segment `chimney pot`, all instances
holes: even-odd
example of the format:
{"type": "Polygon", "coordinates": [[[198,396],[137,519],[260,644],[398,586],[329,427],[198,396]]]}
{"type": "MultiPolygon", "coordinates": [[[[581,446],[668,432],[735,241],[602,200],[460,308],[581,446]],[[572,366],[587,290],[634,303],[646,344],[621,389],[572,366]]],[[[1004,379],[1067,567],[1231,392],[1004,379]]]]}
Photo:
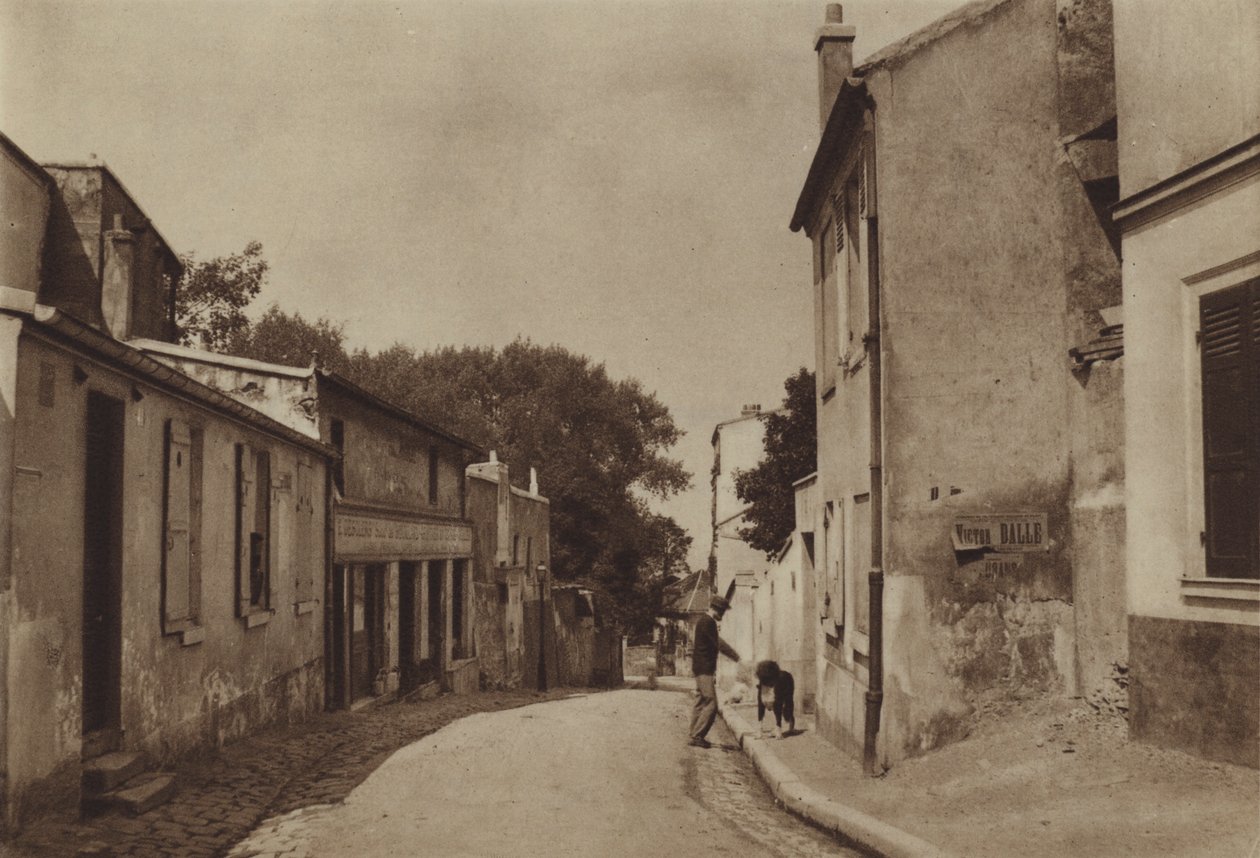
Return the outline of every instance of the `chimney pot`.
{"type": "Polygon", "coordinates": [[[825,128],[837,95],[846,78],[853,73],[853,57],[852,48],[856,33],[854,26],[843,24],[843,13],[841,4],[827,4],[824,24],[815,35],[815,50],[818,55],[819,67],[820,129],[825,128]]]}

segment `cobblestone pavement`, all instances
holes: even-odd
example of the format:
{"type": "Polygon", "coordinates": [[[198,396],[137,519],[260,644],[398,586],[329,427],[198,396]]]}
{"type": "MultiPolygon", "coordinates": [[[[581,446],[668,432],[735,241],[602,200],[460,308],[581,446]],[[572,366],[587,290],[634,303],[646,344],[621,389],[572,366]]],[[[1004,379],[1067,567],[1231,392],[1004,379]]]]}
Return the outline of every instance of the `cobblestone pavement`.
{"type": "Polygon", "coordinates": [[[0,843],[0,857],[27,858],[50,856],[178,856],[182,858],[210,858],[224,854],[263,820],[297,811],[299,816],[340,801],[394,751],[469,714],[513,708],[572,695],[575,689],[563,689],[543,694],[527,691],[489,692],[410,703],[402,702],[361,711],[332,713],[295,725],[272,729],[230,745],[208,759],[192,761],[178,768],[178,792],[170,802],[139,817],[110,814],[95,819],[53,818],[42,821],[11,843],[0,843]]]}
{"type": "Polygon", "coordinates": [[[755,854],[783,858],[813,858],[817,856],[842,856],[860,858],[864,853],[845,848],[830,835],[813,827],[791,815],[777,803],[745,754],[738,750],[734,737],[719,719],[710,734],[710,739],[728,749],[724,753],[714,750],[690,754],[683,765],[687,794],[717,815],[728,825],[737,829],[757,845],[755,854]]]}
{"type": "Polygon", "coordinates": [[[423,843],[430,854],[461,855],[551,855],[572,854],[657,855],[662,853],[733,854],[742,851],[781,858],[860,855],[780,809],[742,752],[715,747],[719,741],[733,748],[733,739],[720,722],[714,728],[715,749],[685,749],[681,740],[688,711],[683,695],[628,692],[636,697],[613,695],[493,716],[494,721],[465,722],[398,753],[344,803],[315,805],[267,819],[233,849],[229,858],[314,858],[353,853],[364,857],[403,854],[416,843],[423,843]],[[477,823],[494,817],[494,832],[477,823]]]}

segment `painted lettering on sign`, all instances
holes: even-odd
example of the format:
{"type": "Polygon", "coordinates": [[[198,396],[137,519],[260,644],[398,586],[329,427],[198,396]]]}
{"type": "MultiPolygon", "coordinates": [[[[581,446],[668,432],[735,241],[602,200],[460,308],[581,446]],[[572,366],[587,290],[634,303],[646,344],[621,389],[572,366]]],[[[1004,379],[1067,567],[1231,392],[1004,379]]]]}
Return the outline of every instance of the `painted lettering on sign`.
{"type": "Polygon", "coordinates": [[[1033,552],[1049,550],[1047,515],[1043,514],[1004,514],[959,516],[955,518],[951,534],[954,551],[989,550],[1003,552],[1033,552]]]}
{"type": "Polygon", "coordinates": [[[337,559],[351,559],[359,557],[418,559],[468,556],[472,549],[472,533],[470,524],[454,522],[413,521],[356,514],[338,511],[335,521],[335,554],[337,559]]]}

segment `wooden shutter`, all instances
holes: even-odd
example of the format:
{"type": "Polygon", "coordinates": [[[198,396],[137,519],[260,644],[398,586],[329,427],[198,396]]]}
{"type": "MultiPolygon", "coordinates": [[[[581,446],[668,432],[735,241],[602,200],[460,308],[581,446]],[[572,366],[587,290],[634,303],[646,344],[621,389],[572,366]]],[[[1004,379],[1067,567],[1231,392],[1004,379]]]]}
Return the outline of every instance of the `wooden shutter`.
{"type": "Polygon", "coordinates": [[[251,535],[254,526],[256,505],[255,486],[255,453],[248,444],[238,444],[236,470],[237,494],[237,524],[236,531],[237,553],[237,612],[241,617],[250,612],[250,575],[251,535]]]}
{"type": "Polygon", "coordinates": [[[295,514],[291,543],[294,547],[295,602],[303,602],[315,598],[313,552],[315,540],[321,538],[314,525],[313,481],[311,465],[303,458],[297,462],[295,514]]]}
{"type": "Polygon", "coordinates": [[[166,443],[166,484],[165,489],[163,573],[163,620],[167,631],[172,631],[172,626],[191,617],[190,602],[190,502],[191,438],[189,427],[184,421],[172,419],[167,422],[166,443]]]}
{"type": "Polygon", "coordinates": [[[1260,279],[1200,297],[1200,325],[1204,464],[1206,573],[1210,577],[1233,578],[1260,578],[1260,398],[1256,389],[1260,381],[1260,279]]]}

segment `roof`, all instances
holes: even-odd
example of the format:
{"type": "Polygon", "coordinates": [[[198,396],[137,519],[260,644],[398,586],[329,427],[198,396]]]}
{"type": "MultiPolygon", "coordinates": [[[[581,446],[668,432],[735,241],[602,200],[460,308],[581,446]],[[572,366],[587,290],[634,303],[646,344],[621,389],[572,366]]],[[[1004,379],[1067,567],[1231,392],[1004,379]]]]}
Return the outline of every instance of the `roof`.
{"type": "Polygon", "coordinates": [[[286,378],[316,378],[369,405],[464,448],[479,454],[485,454],[485,450],[472,442],[455,435],[420,418],[400,407],[372,394],[348,379],[332,371],[309,367],[296,367],[234,356],[148,339],[137,339],[130,342],[145,351],[221,366],[236,368],[260,374],[286,378]]]}
{"type": "Polygon", "coordinates": [[[754,413],[744,414],[738,417],[725,420],[716,424],[712,436],[711,443],[716,444],[720,430],[730,425],[739,423],[750,420],[757,419],[767,415],[781,413],[785,410],[782,408],[761,410],[754,413]]]}
{"type": "Polygon", "coordinates": [[[696,572],[666,587],[666,601],[658,615],[675,616],[701,614],[707,611],[714,592],[708,582],[708,573],[704,571],[696,572]]]}
{"type": "Polygon", "coordinates": [[[973,0],[897,41],[891,43],[868,57],[856,70],[859,75],[890,65],[907,58],[928,45],[944,37],[960,26],[977,23],[980,19],[1013,0],[973,0]]]}
{"type": "Polygon", "coordinates": [[[253,428],[328,458],[337,459],[339,455],[335,448],[302,434],[223,393],[199,382],[127,343],[114,339],[62,310],[37,304],[28,318],[33,326],[86,351],[102,361],[143,377],[146,382],[211,409],[223,412],[253,428]]]}
{"type": "Polygon", "coordinates": [[[807,224],[816,208],[819,197],[826,194],[832,183],[832,177],[838,162],[844,154],[844,143],[862,123],[862,113],[871,102],[862,78],[849,77],[842,83],[812,161],[790,224],[792,232],[798,231],[807,224]]]}

